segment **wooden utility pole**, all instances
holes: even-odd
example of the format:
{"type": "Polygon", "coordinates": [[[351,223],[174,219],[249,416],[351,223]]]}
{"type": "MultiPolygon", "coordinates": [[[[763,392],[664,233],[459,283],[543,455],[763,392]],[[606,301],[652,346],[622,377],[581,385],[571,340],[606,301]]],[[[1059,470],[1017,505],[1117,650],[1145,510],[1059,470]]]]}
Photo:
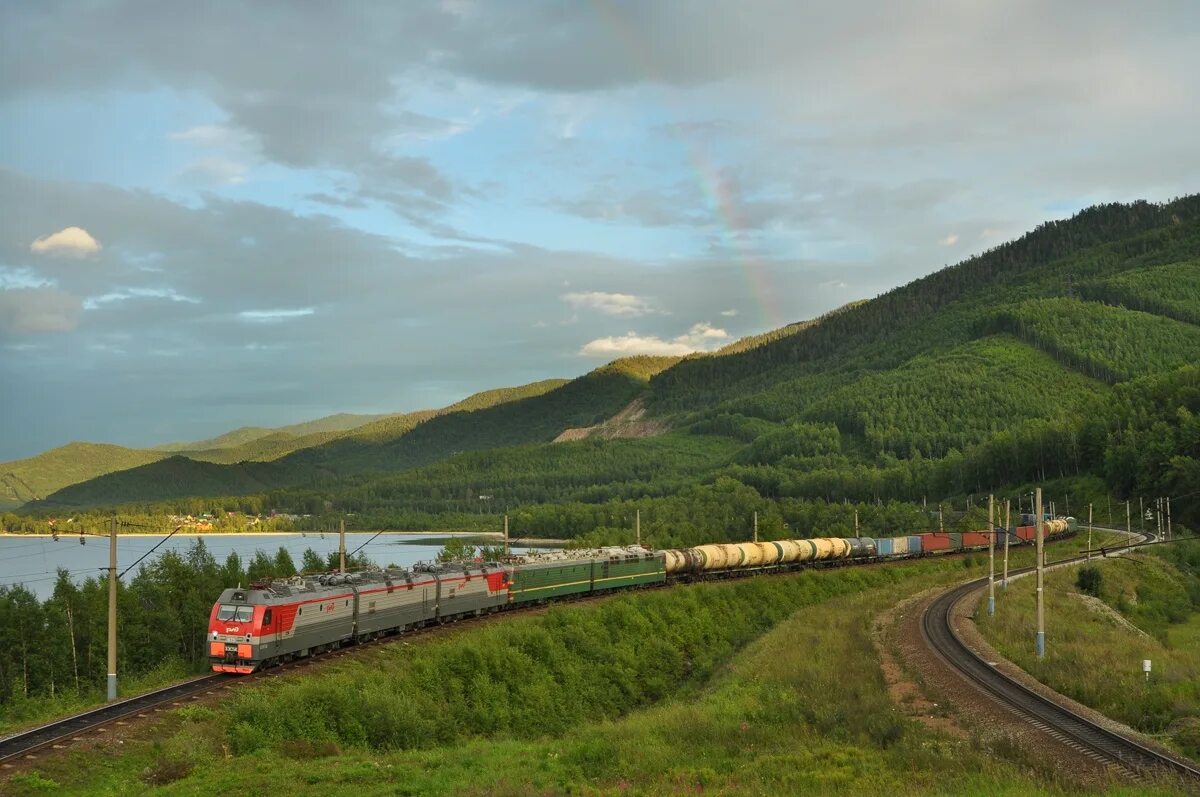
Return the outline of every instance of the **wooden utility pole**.
{"type": "Polygon", "coordinates": [[[994,500],[994,496],[989,494],[988,503],[989,545],[989,574],[988,581],[989,587],[988,610],[988,615],[994,615],[995,611],[994,555],[995,543],[994,500]]]}
{"type": "Polygon", "coordinates": [[[509,518],[507,512],[504,516],[503,536],[504,542],[504,554],[507,558],[509,554],[509,518]]]}
{"type": "Polygon", "coordinates": [[[1157,529],[1156,533],[1156,537],[1159,541],[1163,539],[1163,513],[1162,509],[1163,499],[1157,497],[1156,502],[1155,516],[1157,529]]]}
{"type": "Polygon", "coordinates": [[[1126,502],[1127,530],[1127,533],[1131,534],[1132,532],[1131,526],[1130,507],[1130,502],[1128,499],[1126,502]]]}
{"type": "Polygon", "coordinates": [[[109,549],[109,587],[107,643],[107,698],[109,702],[116,700],[117,696],[117,522],[114,515],[110,520],[109,549]]]}
{"type": "MultiPolygon", "coordinates": [[[[753,514],[753,540],[756,544],[759,540],[758,517],[756,510],[753,514]]],[[[857,529],[857,522],[856,524],[856,531],[857,529]]],[[[857,517],[857,511],[856,514],[856,519],[857,517]]]]}
{"type": "Polygon", "coordinates": [[[854,512],[854,531],[856,539],[859,535],[859,522],[858,513],[856,509],[854,512]]]}
{"type": "Polygon", "coordinates": [[[1011,512],[1010,499],[1006,499],[1005,508],[1005,536],[1004,555],[1003,578],[1003,587],[1006,591],[1008,584],[1008,572],[1009,550],[1011,527],[1011,512]]]}
{"type": "Polygon", "coordinates": [[[339,525],[339,572],[344,574],[346,570],[345,532],[345,523],[343,518],[339,525]]]}
{"type": "Polygon", "coordinates": [[[1145,532],[1145,511],[1143,502],[1143,498],[1139,495],[1139,506],[1140,528],[1143,533],[1145,532]]]}
{"type": "Polygon", "coordinates": [[[1165,498],[1166,506],[1166,518],[1167,538],[1172,540],[1173,536],[1171,525],[1170,498],[1169,496],[1165,498]]]}
{"type": "Polygon", "coordinates": [[[638,547],[641,547],[640,528],[640,509],[635,510],[635,527],[636,543],[638,547]]]}
{"type": "Polygon", "coordinates": [[[941,503],[939,502],[938,512],[939,520],[939,533],[944,533],[944,529],[943,512],[941,503]]]}
{"type": "Polygon", "coordinates": [[[1044,595],[1044,524],[1042,508],[1042,492],[1039,486],[1035,494],[1036,538],[1036,592],[1037,614],[1036,652],[1039,659],[1044,658],[1045,652],[1044,595]]]}

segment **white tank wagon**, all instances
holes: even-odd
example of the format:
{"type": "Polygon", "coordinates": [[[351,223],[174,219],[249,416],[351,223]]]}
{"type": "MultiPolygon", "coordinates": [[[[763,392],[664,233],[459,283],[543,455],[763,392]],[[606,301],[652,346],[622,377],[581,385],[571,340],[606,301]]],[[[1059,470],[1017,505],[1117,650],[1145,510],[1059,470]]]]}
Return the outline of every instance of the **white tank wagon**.
{"type": "Polygon", "coordinates": [[[663,551],[666,573],[671,574],[767,568],[790,564],[876,556],[875,541],[869,538],[815,538],[753,543],[719,543],[702,545],[692,548],[663,551]]]}

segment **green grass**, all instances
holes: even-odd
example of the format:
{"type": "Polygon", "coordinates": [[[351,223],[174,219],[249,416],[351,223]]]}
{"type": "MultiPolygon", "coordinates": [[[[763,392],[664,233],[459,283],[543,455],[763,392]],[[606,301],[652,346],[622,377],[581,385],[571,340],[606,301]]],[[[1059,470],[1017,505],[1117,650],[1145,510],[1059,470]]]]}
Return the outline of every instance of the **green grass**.
{"type": "Polygon", "coordinates": [[[1127,558],[1096,560],[1101,575],[1100,608],[1077,588],[1078,568],[1068,568],[1046,574],[1046,657],[1038,661],[1033,649],[1035,610],[1032,579],[1017,581],[1006,595],[999,595],[994,619],[978,610],[976,619],[981,632],[1004,655],[1048,686],[1117,720],[1156,737],[1193,757],[1200,757],[1200,615],[1193,610],[1187,589],[1188,576],[1157,556],[1140,554],[1127,558]],[[1143,659],[1152,659],[1153,671],[1148,683],[1141,670],[1143,659]]]}
{"type": "MultiPolygon", "coordinates": [[[[339,795],[406,794],[792,794],[796,793],[1005,794],[1062,793],[1072,781],[1032,769],[1019,751],[998,752],[928,730],[897,712],[886,691],[869,635],[874,615],[911,593],[979,573],[982,556],[874,568],[828,571],[624,595],[596,603],[556,606],[543,615],[514,616],[493,627],[468,626],[375,650],[368,656],[330,663],[319,672],[247,689],[214,709],[190,707],[171,712],[157,728],[125,741],[120,751],[83,749],[47,762],[35,772],[4,784],[12,794],[36,794],[49,783],[69,794],[121,794],[160,785],[163,794],[263,793],[339,795]]],[[[1158,793],[1133,789],[1114,793],[1158,793]]]]}

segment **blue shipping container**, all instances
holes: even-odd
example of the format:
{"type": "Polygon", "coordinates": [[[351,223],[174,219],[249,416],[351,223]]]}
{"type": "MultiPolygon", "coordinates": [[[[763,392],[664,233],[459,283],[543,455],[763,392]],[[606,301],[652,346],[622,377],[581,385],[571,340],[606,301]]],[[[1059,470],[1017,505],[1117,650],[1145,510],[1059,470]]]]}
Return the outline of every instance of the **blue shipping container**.
{"type": "Polygon", "coordinates": [[[893,540],[890,538],[877,538],[876,541],[877,551],[879,556],[889,556],[893,554],[893,540]]]}
{"type": "Polygon", "coordinates": [[[908,536],[908,550],[910,554],[920,553],[922,552],[921,537],[919,536],[908,536]]]}

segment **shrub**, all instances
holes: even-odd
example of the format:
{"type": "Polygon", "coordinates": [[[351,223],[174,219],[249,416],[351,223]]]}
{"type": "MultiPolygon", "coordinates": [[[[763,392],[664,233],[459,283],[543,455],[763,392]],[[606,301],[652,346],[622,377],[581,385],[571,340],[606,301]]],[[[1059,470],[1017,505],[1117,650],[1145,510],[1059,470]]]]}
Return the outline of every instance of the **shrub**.
{"type": "Polygon", "coordinates": [[[1076,582],[1076,586],[1080,592],[1096,597],[1100,597],[1103,580],[1103,575],[1100,569],[1094,566],[1085,566],[1079,569],[1076,582]]]}
{"type": "Polygon", "coordinates": [[[56,781],[47,778],[36,772],[16,774],[10,778],[6,785],[13,789],[13,794],[28,794],[58,792],[61,787],[56,781]]]}

